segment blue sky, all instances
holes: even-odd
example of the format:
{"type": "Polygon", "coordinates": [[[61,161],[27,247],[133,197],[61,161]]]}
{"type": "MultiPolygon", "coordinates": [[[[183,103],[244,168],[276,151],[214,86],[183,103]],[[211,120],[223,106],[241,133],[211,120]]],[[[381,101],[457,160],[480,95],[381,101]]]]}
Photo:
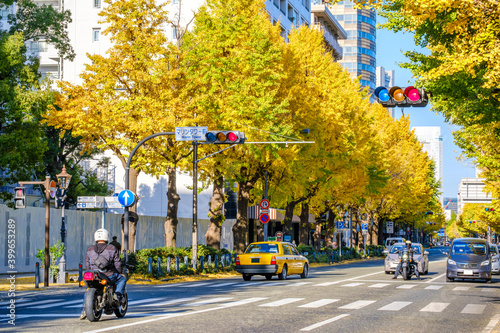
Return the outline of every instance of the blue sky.
{"type": "MultiPolygon", "coordinates": [[[[444,197],[457,197],[458,186],[461,178],[471,178],[475,177],[475,168],[471,161],[466,162],[456,160],[460,154],[460,150],[454,143],[452,132],[457,127],[445,122],[442,114],[437,114],[431,111],[430,104],[424,108],[405,108],[404,113],[410,117],[411,126],[440,126],[443,139],[443,172],[442,189],[444,197]]],[[[395,84],[404,87],[413,83],[412,73],[409,70],[398,67],[398,63],[407,61],[402,52],[412,50],[423,50],[415,45],[411,34],[407,33],[395,33],[377,28],[377,66],[382,66],[387,70],[395,70],[395,84]]],[[[396,108],[395,117],[401,117],[402,113],[400,108],[396,108]]],[[[378,17],[378,22],[384,20],[378,17]]]]}

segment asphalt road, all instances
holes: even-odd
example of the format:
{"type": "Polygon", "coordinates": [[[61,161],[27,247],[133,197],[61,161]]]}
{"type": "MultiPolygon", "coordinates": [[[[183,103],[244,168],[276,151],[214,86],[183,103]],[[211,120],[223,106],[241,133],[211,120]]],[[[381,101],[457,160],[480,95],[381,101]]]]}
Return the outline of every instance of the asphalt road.
{"type": "Polygon", "coordinates": [[[261,277],[253,277],[249,283],[237,278],[164,285],[146,286],[128,285],[129,311],[123,319],[103,315],[101,321],[94,323],[78,320],[83,301],[84,290],[75,288],[21,293],[17,298],[15,327],[8,323],[7,313],[8,299],[6,293],[0,296],[0,330],[16,332],[241,332],[411,332],[500,332],[500,277],[494,276],[492,283],[468,281],[445,282],[445,257],[436,249],[431,249],[429,274],[422,276],[422,280],[392,280],[393,275],[385,275],[382,259],[335,266],[312,268],[307,280],[295,275],[284,281],[275,279],[268,281],[261,277]]]}

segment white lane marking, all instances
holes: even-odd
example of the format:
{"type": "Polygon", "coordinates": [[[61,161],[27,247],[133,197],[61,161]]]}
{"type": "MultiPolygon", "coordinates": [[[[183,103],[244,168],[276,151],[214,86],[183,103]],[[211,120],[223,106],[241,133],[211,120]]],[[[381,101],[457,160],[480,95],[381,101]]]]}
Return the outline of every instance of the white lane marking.
{"type": "Polygon", "coordinates": [[[287,298],[280,300],[269,303],[263,304],[258,306],[265,307],[276,307],[291,303],[299,301],[305,299],[303,298],[287,298]]]}
{"type": "Polygon", "coordinates": [[[230,302],[222,304],[222,306],[227,307],[231,307],[241,305],[243,305],[259,301],[268,299],[268,297],[255,297],[253,298],[245,299],[237,301],[230,302]]]}
{"type": "Polygon", "coordinates": [[[441,312],[451,303],[442,303],[436,302],[432,302],[420,310],[422,312],[441,312]]]}
{"type": "Polygon", "coordinates": [[[185,302],[201,298],[199,297],[189,297],[187,298],[183,298],[175,299],[167,301],[154,303],[148,304],[139,305],[139,306],[144,307],[160,306],[169,305],[185,302]]]}
{"type": "Polygon", "coordinates": [[[150,299],[145,299],[133,301],[128,303],[128,305],[135,305],[145,303],[158,301],[163,299],[165,298],[148,298],[150,299]]]}
{"type": "Polygon", "coordinates": [[[15,306],[17,307],[30,306],[30,307],[34,305],[47,304],[47,303],[64,301],[64,299],[54,299],[50,300],[47,300],[35,302],[27,304],[27,303],[15,306]]]}
{"type": "MultiPolygon", "coordinates": [[[[26,298],[28,299],[23,299],[19,300],[13,299],[15,300],[14,305],[15,303],[17,307],[18,302],[19,303],[30,301],[33,299],[29,298],[26,298]]],[[[7,305],[11,304],[10,300],[8,301],[6,301],[0,302],[0,306],[7,305]]]]}
{"type": "Polygon", "coordinates": [[[470,289],[470,287],[456,287],[452,290],[455,291],[466,291],[470,289]]]}
{"type": "Polygon", "coordinates": [[[83,306],[83,300],[81,299],[77,300],[63,302],[60,302],[48,304],[36,306],[32,308],[38,309],[42,309],[56,306],[60,306],[72,304],[78,303],[79,306],[83,306]]]}
{"type": "Polygon", "coordinates": [[[376,284],[369,286],[369,288],[382,288],[390,285],[391,284],[383,283],[380,283],[376,284]]]}
{"type": "Polygon", "coordinates": [[[342,285],[342,287],[354,287],[359,286],[365,284],[363,283],[348,283],[350,284],[342,285]]]}
{"type": "Polygon", "coordinates": [[[288,286],[300,286],[308,284],[310,284],[313,282],[300,282],[296,283],[292,283],[287,285],[288,286]]]}
{"type": "Polygon", "coordinates": [[[462,309],[461,313],[476,314],[482,314],[484,310],[486,307],[486,305],[478,304],[467,304],[463,310],[462,309]]]}
{"type": "Polygon", "coordinates": [[[187,306],[197,306],[221,302],[232,299],[232,297],[219,297],[221,298],[216,298],[208,299],[192,303],[186,304],[184,305],[187,306]]]}
{"type": "Polygon", "coordinates": [[[285,282],[273,282],[264,284],[262,285],[266,286],[273,286],[285,284],[285,282]]]}
{"type": "Polygon", "coordinates": [[[389,304],[378,309],[378,310],[387,311],[398,311],[407,306],[411,304],[412,304],[412,302],[408,302],[396,301],[389,304]]]}
{"type": "Polygon", "coordinates": [[[215,283],[213,282],[199,282],[201,283],[196,283],[183,285],[179,285],[179,287],[184,287],[188,288],[204,286],[210,285],[215,283]]]}
{"type": "Polygon", "coordinates": [[[372,273],[356,277],[342,280],[338,281],[328,282],[320,283],[312,286],[327,286],[340,283],[354,280],[378,274],[385,273],[385,271],[380,271],[378,272],[372,273]]]}
{"type": "Polygon", "coordinates": [[[322,326],[336,321],[345,317],[349,316],[349,314],[343,314],[338,316],[337,316],[327,320],[323,321],[301,329],[301,331],[310,331],[314,329],[322,326]]]}
{"type": "Polygon", "coordinates": [[[427,281],[424,282],[426,283],[430,283],[436,280],[441,278],[442,277],[446,275],[446,273],[444,273],[434,278],[427,281]]]}
{"type": "Polygon", "coordinates": [[[397,289],[411,289],[417,285],[404,284],[406,285],[404,285],[398,286],[397,289]]]}
{"type": "Polygon", "coordinates": [[[219,287],[233,285],[238,283],[236,282],[225,282],[227,283],[222,283],[211,286],[213,287],[219,287]]]}
{"type": "Polygon", "coordinates": [[[443,286],[436,285],[433,285],[429,286],[423,289],[430,290],[438,290],[442,288],[443,286]]]}
{"type": "Polygon", "coordinates": [[[371,304],[376,302],[377,301],[367,300],[359,300],[361,301],[356,301],[343,306],[339,307],[339,309],[360,309],[371,304]]]}
{"type": "Polygon", "coordinates": [[[490,321],[487,326],[483,329],[482,333],[488,333],[492,332],[492,331],[496,326],[500,320],[500,314],[496,314],[490,321]]]}
{"type": "Polygon", "coordinates": [[[317,301],[316,301],[302,305],[301,305],[297,307],[306,308],[317,308],[339,301],[339,299],[322,299],[317,301]]]}

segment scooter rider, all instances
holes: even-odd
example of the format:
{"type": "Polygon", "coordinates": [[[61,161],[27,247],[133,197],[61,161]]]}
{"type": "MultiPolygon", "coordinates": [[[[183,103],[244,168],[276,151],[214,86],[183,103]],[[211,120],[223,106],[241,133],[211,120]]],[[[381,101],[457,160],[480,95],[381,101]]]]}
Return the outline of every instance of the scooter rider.
{"type": "MultiPolygon", "coordinates": [[[[403,261],[400,261],[396,269],[393,279],[397,279],[398,274],[401,272],[402,266],[403,261]]],[[[420,277],[418,269],[418,265],[415,263],[410,263],[410,265],[414,265],[414,271],[416,276],[418,280],[421,280],[420,277]]],[[[411,244],[412,244],[410,240],[407,240],[406,243],[406,248],[407,248],[409,252],[415,252],[415,249],[412,249],[411,244]]],[[[395,251],[398,253],[402,252],[404,250],[401,250],[403,249],[395,251]]]]}
{"type": "MultiPolygon", "coordinates": [[[[115,294],[113,298],[119,304],[121,301],[126,284],[126,280],[125,275],[122,274],[122,264],[119,251],[112,244],[108,244],[109,240],[109,232],[105,229],[98,229],[93,236],[96,244],[89,247],[86,254],[86,269],[89,271],[98,269],[104,272],[104,273],[116,286],[115,294]]],[[[81,319],[86,317],[85,316],[84,312],[82,312],[81,319]]]]}

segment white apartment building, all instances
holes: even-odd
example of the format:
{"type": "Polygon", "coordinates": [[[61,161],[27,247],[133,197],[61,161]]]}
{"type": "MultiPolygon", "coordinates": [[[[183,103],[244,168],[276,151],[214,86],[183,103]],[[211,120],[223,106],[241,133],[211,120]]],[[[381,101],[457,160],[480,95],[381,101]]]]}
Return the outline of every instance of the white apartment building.
{"type": "Polygon", "coordinates": [[[459,186],[458,193],[458,214],[461,214],[466,203],[481,204],[491,204],[493,198],[491,193],[483,191],[485,186],[484,182],[485,178],[462,178],[459,186]]]}
{"type": "MultiPolygon", "coordinates": [[[[62,80],[77,84],[82,84],[80,76],[89,60],[86,54],[100,54],[104,55],[111,45],[109,37],[101,33],[106,29],[106,25],[99,23],[100,19],[98,15],[105,3],[100,0],[34,0],[35,3],[51,5],[62,10],[69,10],[72,15],[72,22],[68,25],[69,38],[76,54],[74,61],[64,60],[58,57],[55,48],[43,41],[31,42],[27,44],[30,53],[40,58],[40,72],[49,76],[54,80],[62,80]]],[[[324,1],[316,0],[311,5],[311,0],[266,0],[265,5],[271,21],[280,24],[284,39],[294,27],[301,25],[311,26],[322,31],[327,45],[337,61],[342,58],[342,50],[337,39],[345,39],[347,35],[345,31],[332,14],[324,1]]],[[[163,176],[158,179],[141,173],[138,178],[138,195],[141,199],[138,204],[138,214],[153,216],[167,216],[167,177],[163,176]]],[[[181,173],[177,177],[177,190],[181,198],[178,209],[178,218],[193,218],[192,177],[181,173]]],[[[184,27],[193,17],[197,9],[203,4],[205,0],[172,0],[168,7],[172,20],[179,18],[179,27],[184,27]],[[179,4],[182,4],[182,12],[179,12],[179,4]]],[[[124,189],[124,179],[125,171],[118,159],[109,153],[112,158],[109,167],[113,172],[113,186],[116,193],[124,189]]],[[[212,195],[212,188],[210,187],[198,194],[198,219],[207,219],[208,213],[208,204],[212,195]]],[[[171,27],[167,27],[165,33],[170,40],[175,40],[175,30],[171,27]]],[[[89,161],[85,164],[86,168],[95,169],[95,162],[89,161]]],[[[7,24],[3,18],[1,22],[0,28],[7,24]]],[[[12,13],[15,5],[6,10],[12,13]]]]}
{"type": "MultiPolygon", "coordinates": [[[[413,129],[418,139],[423,145],[423,149],[435,163],[435,180],[442,182],[443,168],[443,139],[441,135],[441,128],[438,126],[417,126],[412,128],[413,129]]],[[[443,203],[443,199],[441,194],[440,199],[441,204],[443,203]]],[[[440,190],[442,193],[442,184],[440,190]]]]}

